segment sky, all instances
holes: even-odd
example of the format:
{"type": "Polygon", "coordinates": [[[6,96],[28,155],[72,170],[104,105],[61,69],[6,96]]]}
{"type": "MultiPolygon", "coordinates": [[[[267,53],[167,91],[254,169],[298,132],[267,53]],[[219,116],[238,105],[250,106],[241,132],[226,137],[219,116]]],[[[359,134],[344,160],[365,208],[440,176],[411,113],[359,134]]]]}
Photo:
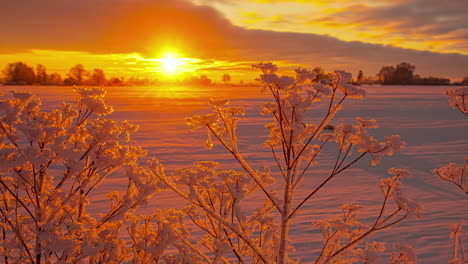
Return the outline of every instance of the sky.
{"type": "Polygon", "coordinates": [[[131,76],[156,77],[164,74],[160,60],[169,53],[183,59],[178,71],[179,76],[206,74],[215,80],[227,72],[233,77],[233,81],[241,79],[252,80],[257,73],[250,69],[250,65],[257,62],[274,61],[283,69],[320,66],[329,71],[346,70],[355,74],[362,69],[365,75],[374,76],[383,65],[395,65],[404,61],[416,65],[416,73],[425,76],[447,77],[456,80],[468,76],[468,8],[465,0],[343,0],[339,1],[309,0],[83,0],[0,0],[0,68],[10,62],[22,61],[31,65],[44,64],[50,72],[66,73],[74,64],[82,63],[87,69],[102,68],[110,76],[131,76]]]}

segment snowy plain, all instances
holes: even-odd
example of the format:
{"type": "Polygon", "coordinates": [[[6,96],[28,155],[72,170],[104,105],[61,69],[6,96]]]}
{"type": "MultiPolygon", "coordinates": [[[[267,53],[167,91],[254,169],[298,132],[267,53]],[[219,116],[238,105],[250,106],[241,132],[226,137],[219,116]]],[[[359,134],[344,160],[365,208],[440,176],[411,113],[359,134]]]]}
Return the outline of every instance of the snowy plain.
{"type": "MultiPolygon", "coordinates": [[[[369,159],[363,160],[335,179],[304,207],[300,214],[293,220],[291,241],[297,249],[294,255],[300,257],[303,263],[310,263],[319,252],[321,244],[321,237],[318,230],[312,225],[312,221],[337,217],[340,211],[339,206],[346,203],[357,203],[365,206],[360,219],[369,225],[376,216],[382,197],[377,182],[388,175],[386,171],[392,167],[409,169],[414,176],[403,180],[405,193],[422,206],[422,219],[411,218],[392,229],[378,233],[370,239],[385,242],[390,251],[395,243],[414,247],[419,263],[448,263],[451,255],[450,230],[449,225],[465,220],[465,229],[468,229],[468,196],[453,185],[435,178],[429,170],[447,165],[450,161],[461,164],[468,155],[468,119],[450,107],[443,93],[449,87],[439,86],[361,86],[368,92],[364,100],[354,99],[345,102],[344,109],[333,119],[332,124],[353,122],[355,117],[377,120],[380,127],[369,132],[381,140],[388,135],[399,134],[408,146],[391,157],[384,157],[380,165],[372,167],[369,159]]],[[[222,168],[241,168],[218,144],[211,150],[205,149],[206,129],[190,131],[186,125],[183,118],[212,111],[206,103],[210,97],[229,98],[232,105],[243,106],[247,112],[239,124],[240,149],[255,168],[260,169],[265,165],[273,166],[269,150],[261,146],[267,135],[267,130],[262,126],[269,121],[259,114],[262,104],[269,99],[268,95],[260,93],[261,87],[212,86],[208,87],[178,86],[166,86],[148,87],[107,87],[106,103],[115,107],[111,119],[129,121],[141,127],[133,136],[134,144],[143,146],[148,152],[148,158],[157,157],[165,166],[168,171],[182,167],[189,167],[194,161],[213,160],[220,162],[222,168]]],[[[11,90],[28,91],[42,98],[44,109],[56,109],[62,101],[74,102],[73,87],[54,87],[0,86],[0,92],[4,94],[11,90]]],[[[326,176],[327,168],[333,161],[333,152],[331,150],[319,159],[319,164],[307,175],[298,196],[304,196],[326,176]]],[[[183,205],[170,193],[160,193],[141,212],[148,214],[156,207],[175,207],[183,205]]],[[[114,175],[102,186],[95,204],[95,211],[104,202],[106,193],[123,188],[125,183],[120,175],[114,175]]],[[[310,118],[311,122],[321,117],[318,109],[310,118]]],[[[468,247],[468,236],[464,242],[468,247]]]]}

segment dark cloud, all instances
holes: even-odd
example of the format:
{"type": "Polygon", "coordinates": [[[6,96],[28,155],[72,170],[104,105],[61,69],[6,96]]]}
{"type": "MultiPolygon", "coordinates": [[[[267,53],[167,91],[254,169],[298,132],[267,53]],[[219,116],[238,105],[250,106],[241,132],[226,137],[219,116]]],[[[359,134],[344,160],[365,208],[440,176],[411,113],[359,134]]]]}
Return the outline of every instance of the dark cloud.
{"type": "MultiPolygon", "coordinates": [[[[0,44],[0,52],[11,52],[15,50],[40,49],[51,49],[85,51],[102,54],[138,52],[150,58],[159,47],[170,46],[182,51],[188,56],[241,61],[258,61],[283,60],[311,66],[322,65],[329,69],[346,69],[354,72],[361,69],[370,74],[375,74],[382,66],[407,61],[416,65],[418,74],[459,78],[465,76],[468,68],[468,56],[457,54],[443,54],[405,49],[381,45],[342,41],[332,37],[321,35],[253,30],[249,30],[234,26],[214,9],[206,6],[198,6],[182,0],[83,0],[79,1],[63,0],[18,0],[12,1],[0,0],[0,30],[2,37],[0,44]]],[[[360,19],[365,22],[379,17],[388,18],[385,14],[373,14],[360,19]]],[[[386,10],[396,15],[402,10],[386,10]]],[[[413,12],[435,12],[432,9],[413,12]]],[[[444,30],[427,28],[426,30],[444,30]]],[[[458,31],[462,36],[466,33],[458,31]]],[[[458,43],[462,46],[467,43],[458,43]]],[[[458,14],[456,10],[451,11],[458,14]]]]}
{"type": "Polygon", "coordinates": [[[185,47],[190,47],[192,53],[200,53],[208,47],[220,47],[224,41],[224,36],[219,34],[230,31],[231,24],[226,19],[213,9],[205,6],[197,6],[182,0],[84,0],[77,1],[67,0],[24,0],[6,1],[2,0],[0,7],[0,30],[3,34],[3,42],[0,47],[8,50],[19,49],[42,48],[66,50],[84,50],[99,53],[116,53],[139,52],[145,54],[151,53],[159,46],[167,45],[185,47]]]}
{"type": "Polygon", "coordinates": [[[419,51],[383,45],[371,44],[355,41],[350,42],[342,41],[332,37],[310,34],[290,33],[255,30],[243,31],[241,44],[244,48],[246,53],[258,60],[287,60],[302,63],[309,66],[316,65],[325,65],[329,70],[338,69],[346,69],[355,72],[361,69],[368,73],[374,74],[384,65],[394,65],[404,61],[409,62],[416,65],[416,71],[424,75],[441,76],[453,78],[459,78],[467,74],[466,69],[468,69],[468,56],[460,54],[445,54],[426,51],[419,51]]]}
{"type": "Polygon", "coordinates": [[[432,0],[410,0],[397,2],[390,4],[373,6],[367,5],[358,5],[352,6],[343,11],[332,14],[315,20],[319,22],[332,24],[336,26],[351,27],[355,30],[369,31],[374,30],[378,31],[384,27],[386,37],[399,36],[415,41],[439,41],[437,45],[441,48],[448,47],[455,40],[463,41],[466,45],[458,45],[459,49],[468,54],[468,5],[466,0],[452,0],[448,1],[432,0]]]}

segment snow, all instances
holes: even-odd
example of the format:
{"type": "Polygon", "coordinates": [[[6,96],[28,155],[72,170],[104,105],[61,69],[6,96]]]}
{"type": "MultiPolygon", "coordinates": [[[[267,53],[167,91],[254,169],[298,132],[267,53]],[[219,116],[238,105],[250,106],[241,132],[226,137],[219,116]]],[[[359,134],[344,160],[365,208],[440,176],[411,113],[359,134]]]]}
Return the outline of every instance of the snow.
{"type": "MultiPolygon", "coordinates": [[[[409,145],[391,157],[383,157],[378,167],[371,167],[369,159],[360,161],[357,165],[335,179],[302,209],[300,214],[293,219],[291,240],[296,248],[295,254],[308,264],[320,251],[321,237],[313,222],[338,216],[342,204],[358,203],[364,205],[359,219],[368,225],[374,220],[382,198],[381,192],[377,185],[381,179],[388,176],[387,171],[391,167],[408,169],[413,177],[402,179],[403,191],[422,206],[422,219],[411,218],[395,228],[375,234],[371,239],[387,243],[386,248],[391,249],[395,243],[413,247],[419,263],[447,263],[451,256],[450,226],[468,218],[468,196],[453,185],[438,179],[430,171],[454,162],[460,165],[468,154],[468,119],[459,112],[451,108],[444,93],[450,87],[412,86],[361,86],[367,93],[366,99],[346,101],[343,111],[337,114],[333,123],[352,123],[357,116],[367,120],[375,119],[380,127],[368,131],[381,141],[387,135],[398,134],[409,145]]],[[[208,98],[228,98],[232,106],[243,106],[246,112],[238,123],[240,150],[256,169],[262,170],[264,165],[272,165],[269,149],[261,147],[269,132],[262,126],[268,122],[260,113],[263,104],[268,97],[260,92],[261,87],[217,87],[166,86],[162,87],[108,87],[105,102],[115,110],[110,116],[115,120],[128,120],[141,128],[132,135],[132,140],[148,151],[148,159],[155,157],[166,166],[166,170],[190,166],[194,161],[213,160],[221,163],[222,168],[240,168],[216,141],[212,150],[205,149],[206,130],[189,130],[183,118],[209,113],[208,98]]],[[[73,102],[75,95],[71,87],[52,87],[2,86],[0,92],[6,94],[9,90],[28,91],[43,99],[44,108],[53,109],[59,107],[61,101],[73,102]]],[[[333,154],[329,153],[319,159],[319,165],[310,173],[305,176],[304,187],[298,196],[307,196],[307,191],[315,188],[320,180],[326,178],[324,166],[333,162],[333,154]]],[[[143,208],[149,215],[154,207],[174,207],[183,205],[172,193],[162,192],[143,208]]],[[[122,188],[123,181],[117,177],[100,187],[101,197],[110,192],[122,188]]],[[[96,212],[104,200],[100,199],[95,202],[96,212]]],[[[315,117],[305,117],[311,119],[321,117],[322,112],[317,111],[315,117]]],[[[468,245],[467,237],[464,245],[468,245]]]]}

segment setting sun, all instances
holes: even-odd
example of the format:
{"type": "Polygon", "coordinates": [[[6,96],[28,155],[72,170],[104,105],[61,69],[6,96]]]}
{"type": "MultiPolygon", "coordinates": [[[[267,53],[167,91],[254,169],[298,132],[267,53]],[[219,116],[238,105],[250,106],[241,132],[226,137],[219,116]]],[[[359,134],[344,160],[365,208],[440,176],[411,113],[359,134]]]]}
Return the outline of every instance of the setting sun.
{"type": "Polygon", "coordinates": [[[172,55],[167,55],[162,59],[160,60],[161,64],[161,67],[169,73],[174,73],[179,67],[182,63],[182,60],[172,55]]]}

